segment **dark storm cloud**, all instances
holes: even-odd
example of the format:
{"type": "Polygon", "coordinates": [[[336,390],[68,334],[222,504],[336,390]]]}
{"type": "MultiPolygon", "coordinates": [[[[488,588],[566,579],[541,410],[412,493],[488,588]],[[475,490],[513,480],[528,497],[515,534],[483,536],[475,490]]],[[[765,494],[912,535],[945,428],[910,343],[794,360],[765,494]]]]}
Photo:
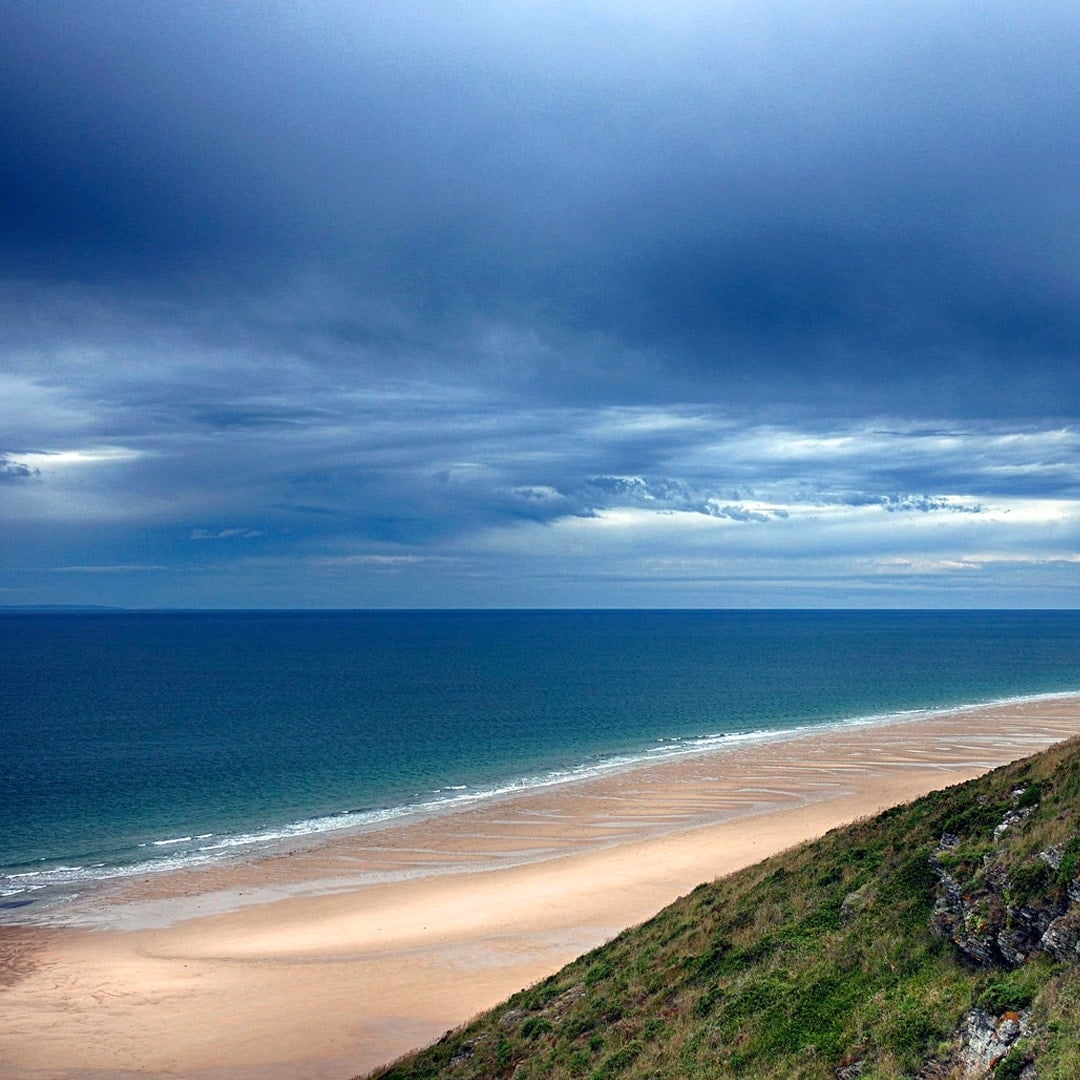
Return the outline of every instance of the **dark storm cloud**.
{"type": "MultiPolygon", "coordinates": [[[[1079,538],[1080,305],[1077,301],[1080,16],[1073,5],[774,3],[575,4],[258,2],[166,4],[141,0],[17,0],[0,6],[0,479],[7,558],[25,574],[111,583],[127,594],[58,594],[58,598],[146,603],[549,603],[547,592],[515,593],[520,581],[710,581],[873,580],[873,574],[929,576],[1044,563],[1064,575],[1079,538]],[[411,585],[365,592],[368,572],[411,585]]],[[[570,586],[560,602],[620,603],[621,594],[570,586]]]]}
{"type": "Polygon", "coordinates": [[[497,359],[545,395],[651,400],[656,393],[710,400],[766,398],[836,409],[839,386],[853,408],[979,416],[1061,412],[1080,389],[1074,358],[1080,337],[1075,268],[1079,20],[1073,6],[909,5],[888,12],[849,2],[818,5],[520,7],[478,3],[396,6],[99,2],[4,5],[1,190],[6,219],[1,255],[8,276],[96,284],[203,311],[202,332],[365,368],[409,360],[453,371],[497,359]],[[479,357],[478,326],[520,330],[513,355],[479,357]],[[285,311],[272,298],[305,291],[307,296],[285,311]]]}

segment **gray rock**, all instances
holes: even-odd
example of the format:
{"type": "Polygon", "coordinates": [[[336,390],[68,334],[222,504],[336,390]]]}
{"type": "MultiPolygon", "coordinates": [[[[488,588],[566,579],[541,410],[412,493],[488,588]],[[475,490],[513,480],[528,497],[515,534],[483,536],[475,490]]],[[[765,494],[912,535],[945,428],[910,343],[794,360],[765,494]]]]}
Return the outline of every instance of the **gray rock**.
{"type": "Polygon", "coordinates": [[[1041,937],[1039,947],[1060,961],[1080,959],[1080,912],[1070,911],[1060,916],[1049,923],[1041,937]]]}
{"type": "Polygon", "coordinates": [[[1017,810],[1011,810],[1006,813],[999,825],[995,827],[993,834],[994,840],[998,839],[1009,829],[1021,823],[1029,817],[1035,812],[1036,807],[1030,806],[1017,810]]]}
{"type": "Polygon", "coordinates": [[[1038,857],[1048,864],[1052,869],[1056,870],[1060,868],[1063,859],[1065,844],[1059,843],[1039,852],[1038,857]]]}
{"type": "Polygon", "coordinates": [[[933,854],[929,859],[931,869],[944,889],[947,899],[951,902],[959,903],[962,899],[963,891],[961,884],[933,854]]]}
{"type": "Polygon", "coordinates": [[[952,939],[961,952],[965,954],[969,960],[982,967],[994,967],[1001,966],[1000,952],[995,939],[989,935],[985,934],[960,932],[952,934],[952,939]]]}
{"type": "Polygon", "coordinates": [[[995,943],[1002,957],[1008,966],[1014,968],[1019,967],[1025,963],[1029,954],[1018,947],[1018,942],[1009,931],[1002,930],[997,934],[995,943]]]}
{"type": "Polygon", "coordinates": [[[942,888],[937,897],[931,919],[931,929],[941,936],[950,938],[967,958],[978,965],[986,967],[996,966],[1002,961],[995,937],[997,928],[984,925],[961,884],[941,863],[935,856],[931,856],[929,863],[942,888]]]}
{"type": "Polygon", "coordinates": [[[977,1007],[966,1014],[962,1026],[962,1043],[957,1062],[959,1077],[963,1080],[980,1080],[1002,1059],[1017,1040],[1032,1033],[1030,1011],[1008,1012],[996,1017],[977,1007]]]}
{"type": "Polygon", "coordinates": [[[1007,928],[1000,931],[997,935],[997,945],[1003,957],[1010,966],[1017,967],[1024,963],[1032,953],[1042,947],[1042,939],[1054,916],[1052,912],[1046,910],[1027,907],[1009,907],[1007,915],[1007,928]]]}
{"type": "Polygon", "coordinates": [[[508,1009],[500,1018],[498,1022],[500,1028],[507,1028],[511,1026],[526,1015],[525,1010],[515,1009],[508,1009]]]}
{"type": "Polygon", "coordinates": [[[474,1048],[471,1043],[466,1042],[461,1045],[457,1053],[449,1062],[449,1067],[454,1068],[463,1065],[473,1056],[474,1048]]]}
{"type": "Polygon", "coordinates": [[[846,896],[840,905],[840,915],[843,922],[848,922],[870,904],[871,896],[870,882],[846,896]]]}

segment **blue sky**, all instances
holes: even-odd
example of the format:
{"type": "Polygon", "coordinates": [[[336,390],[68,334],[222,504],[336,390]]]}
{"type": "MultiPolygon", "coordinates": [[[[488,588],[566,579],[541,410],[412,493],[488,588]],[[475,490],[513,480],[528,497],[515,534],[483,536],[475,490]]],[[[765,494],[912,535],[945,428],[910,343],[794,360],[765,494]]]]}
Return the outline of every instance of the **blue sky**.
{"type": "Polygon", "coordinates": [[[202,607],[561,606],[1080,606],[1080,8],[1068,3],[601,3],[159,3],[154,0],[10,0],[0,14],[0,603],[202,607]]]}

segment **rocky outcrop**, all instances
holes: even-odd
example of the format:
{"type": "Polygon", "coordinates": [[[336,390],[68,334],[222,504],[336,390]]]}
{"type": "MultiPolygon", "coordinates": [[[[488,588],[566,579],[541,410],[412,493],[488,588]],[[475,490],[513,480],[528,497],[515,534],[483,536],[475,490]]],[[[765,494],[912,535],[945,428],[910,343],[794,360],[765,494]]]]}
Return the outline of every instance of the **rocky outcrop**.
{"type": "Polygon", "coordinates": [[[1015,968],[1021,966],[1037,951],[1046,951],[1043,942],[1044,934],[1057,915],[1057,910],[1025,906],[1016,907],[1006,906],[1007,927],[998,932],[996,941],[1000,952],[1008,965],[1015,968]]]}
{"type": "Polygon", "coordinates": [[[1024,1061],[1023,1049],[1017,1046],[1019,1040],[1034,1034],[1030,1011],[1009,1011],[994,1015],[981,1008],[974,1008],[965,1014],[955,1037],[957,1046],[951,1056],[930,1060],[918,1073],[918,1080],[992,1080],[998,1068],[1016,1047],[1019,1056],[1019,1072],[1009,1071],[1011,1077],[1019,1076],[1024,1080],[1034,1080],[1036,1074],[1034,1065],[1024,1061]]]}
{"type": "Polygon", "coordinates": [[[1039,857],[1052,869],[1056,871],[1060,868],[1064,857],[1065,844],[1059,843],[1048,848],[1038,853],[1039,857]]]}
{"type": "Polygon", "coordinates": [[[1021,823],[1033,814],[1036,808],[1033,806],[1028,806],[1020,809],[1008,811],[1004,816],[1001,822],[995,827],[993,835],[995,840],[999,840],[1007,830],[1021,823]]]}
{"type": "Polygon", "coordinates": [[[855,1080],[863,1074],[864,1062],[861,1060],[857,1060],[842,1064],[835,1070],[835,1074],[838,1080],[855,1080]]]}
{"type": "Polygon", "coordinates": [[[1002,966],[1005,962],[997,943],[997,919],[991,903],[992,893],[986,889],[973,889],[971,882],[964,882],[941,861],[940,855],[955,843],[940,847],[930,858],[930,866],[938,880],[939,886],[931,919],[932,929],[941,936],[950,938],[961,952],[973,963],[984,967],[1002,966]]]}
{"type": "MultiPolygon", "coordinates": [[[[968,963],[985,969],[1016,970],[1041,952],[1059,961],[1080,961],[1080,880],[1062,880],[1076,862],[1075,839],[1046,847],[1033,855],[1018,856],[1017,840],[1022,840],[1023,826],[1037,808],[1026,788],[1011,791],[1012,806],[1005,809],[988,844],[983,836],[963,837],[946,831],[928,861],[936,880],[935,901],[931,919],[932,930],[951,940],[968,963]]],[[[1029,1010],[994,1013],[975,1007],[966,1014],[953,1039],[957,1048],[949,1058],[929,1061],[920,1074],[921,1080],[981,1080],[1002,1074],[1034,1080],[1037,1068],[1019,1041],[1035,1034],[1029,1010]]]]}
{"type": "MultiPolygon", "coordinates": [[[[1017,870],[1001,850],[992,846],[975,861],[970,852],[965,860],[962,837],[946,832],[928,861],[938,883],[931,923],[934,932],[951,940],[969,962],[981,967],[1015,969],[1025,964],[1036,952],[1045,952],[1059,959],[1080,959],[1080,882],[1071,881],[1065,889],[1041,889],[1031,903],[1018,901],[1017,877],[1052,874],[1061,868],[1066,845],[1060,844],[1039,852],[1037,858],[1017,870]]],[[[1007,810],[993,832],[994,841],[1000,845],[1004,836],[1027,820],[1037,807],[1028,805],[1007,810]]],[[[1019,788],[1011,794],[1014,800],[1024,797],[1025,789],[1019,788]]]]}
{"type": "Polygon", "coordinates": [[[1002,1061],[1019,1038],[1032,1034],[1030,1011],[1008,1012],[996,1017],[977,1007],[966,1014],[962,1028],[962,1042],[957,1061],[956,1075],[962,1080],[980,1080],[1002,1061]]]}
{"type": "Polygon", "coordinates": [[[1080,961],[1080,911],[1072,910],[1052,920],[1040,938],[1040,948],[1060,961],[1080,961]]]}
{"type": "Polygon", "coordinates": [[[867,882],[862,887],[847,895],[841,903],[840,916],[843,922],[849,922],[867,907],[873,901],[873,882],[867,882]]]}
{"type": "Polygon", "coordinates": [[[931,926],[936,933],[951,940],[968,961],[980,967],[1014,969],[1021,966],[1039,952],[1044,952],[1059,960],[1080,960],[1080,907],[1069,897],[1068,902],[1041,906],[1014,905],[1008,902],[1007,895],[991,888],[966,891],[953,874],[932,863],[939,879],[940,890],[931,919],[931,926]]]}

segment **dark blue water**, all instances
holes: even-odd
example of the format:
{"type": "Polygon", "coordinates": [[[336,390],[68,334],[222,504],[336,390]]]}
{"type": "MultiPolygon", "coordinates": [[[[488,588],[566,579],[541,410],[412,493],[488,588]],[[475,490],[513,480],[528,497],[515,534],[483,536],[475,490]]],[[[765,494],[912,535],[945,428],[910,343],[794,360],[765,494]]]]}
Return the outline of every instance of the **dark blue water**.
{"type": "Polygon", "coordinates": [[[1080,614],[1065,612],[611,612],[353,612],[0,614],[0,900],[18,904],[40,887],[248,853],[277,838],[375,822],[420,805],[481,797],[487,792],[540,783],[737,736],[894,712],[1080,689],[1080,614]]]}

